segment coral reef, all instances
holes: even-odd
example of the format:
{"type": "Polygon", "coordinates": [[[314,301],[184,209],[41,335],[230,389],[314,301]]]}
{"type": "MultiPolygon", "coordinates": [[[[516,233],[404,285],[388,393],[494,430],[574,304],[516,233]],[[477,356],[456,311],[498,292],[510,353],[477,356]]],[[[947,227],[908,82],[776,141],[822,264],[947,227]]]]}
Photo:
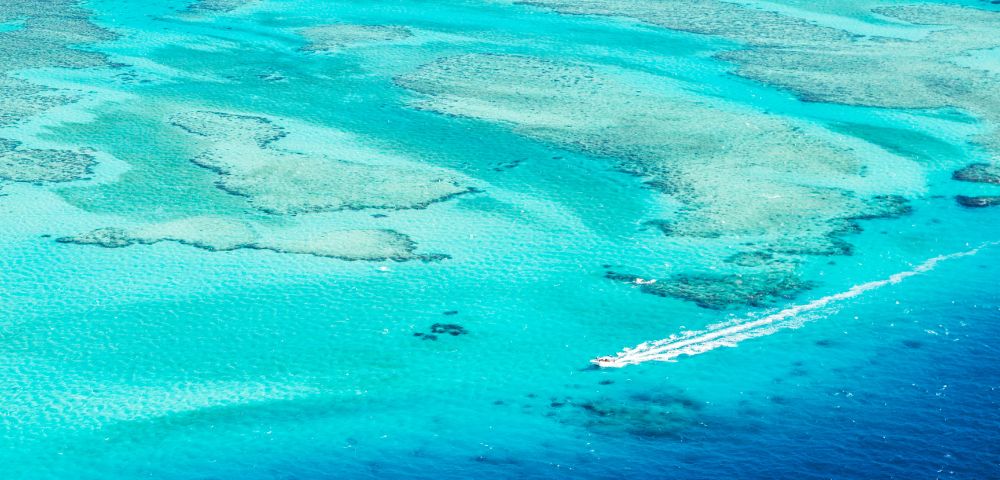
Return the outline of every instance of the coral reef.
{"type": "Polygon", "coordinates": [[[289,214],[371,208],[384,209],[418,209],[473,190],[460,184],[460,177],[452,172],[400,159],[385,162],[378,151],[363,152],[379,162],[370,162],[370,158],[357,158],[357,149],[341,156],[305,154],[279,148],[276,142],[286,135],[285,130],[266,117],[219,112],[194,111],[175,115],[170,120],[173,125],[206,140],[207,146],[193,161],[198,165],[220,174],[219,187],[230,193],[246,197],[253,206],[268,213],[289,214]]]}
{"type": "Polygon", "coordinates": [[[439,337],[439,335],[459,336],[468,334],[468,331],[463,326],[456,324],[450,324],[436,323],[431,326],[431,333],[417,332],[413,333],[413,337],[418,337],[424,340],[436,341],[439,337]]]}
{"type": "Polygon", "coordinates": [[[978,208],[996,206],[1000,205],[1000,196],[970,196],[958,195],[955,197],[958,204],[964,207],[974,208],[978,208]]]}
{"type": "Polygon", "coordinates": [[[1000,16],[994,12],[962,6],[927,4],[879,7],[873,10],[874,14],[915,25],[933,27],[921,39],[908,39],[858,35],[775,12],[721,0],[638,1],[600,0],[582,2],[540,0],[521,3],[548,8],[567,14],[616,16],[629,17],[665,28],[732,39],[751,48],[723,52],[719,57],[736,64],[736,74],[791,90],[805,100],[893,108],[961,108],[991,123],[992,131],[981,141],[1000,156],[1000,100],[994,92],[1000,87],[1000,78],[968,61],[971,53],[1000,47],[1000,16]]]}
{"type": "Polygon", "coordinates": [[[210,251],[228,251],[242,249],[268,250],[280,253],[309,255],[347,260],[380,261],[408,261],[412,260],[435,261],[445,259],[445,255],[415,253],[416,245],[408,236],[389,230],[329,230],[318,233],[306,232],[283,231],[279,234],[261,229],[247,222],[214,216],[200,216],[126,229],[109,227],[74,236],[58,238],[57,242],[85,245],[94,245],[110,248],[119,248],[137,244],[149,245],[161,242],[175,242],[210,251]]]}
{"type": "Polygon", "coordinates": [[[102,54],[82,49],[81,45],[114,39],[115,35],[89,22],[89,12],[79,7],[79,2],[72,0],[52,0],[48,1],[21,1],[0,3],[0,22],[19,20],[18,28],[0,31],[0,127],[13,125],[56,106],[68,104],[77,99],[75,94],[54,90],[11,76],[16,70],[57,67],[75,69],[109,66],[107,58],[102,54]]]}
{"type": "Polygon", "coordinates": [[[635,275],[608,271],[605,276],[611,280],[636,286],[644,293],[665,297],[670,297],[692,302],[703,308],[720,310],[735,307],[755,307],[770,306],[783,299],[792,299],[796,294],[815,287],[812,282],[802,280],[789,269],[778,268],[754,273],[726,274],[706,273],[678,274],[656,281],[647,280],[635,275]]]}
{"type": "Polygon", "coordinates": [[[66,182],[86,178],[91,174],[91,169],[96,163],[92,155],[65,150],[43,149],[28,149],[22,148],[19,142],[0,138],[0,180],[20,182],[66,182]]]}
{"type": "Polygon", "coordinates": [[[1000,166],[990,164],[976,163],[955,171],[952,176],[953,179],[960,181],[980,183],[1000,184],[1000,166]]]}
{"type": "Polygon", "coordinates": [[[298,31],[310,42],[303,50],[316,52],[333,51],[352,46],[405,40],[414,36],[410,30],[401,26],[333,24],[307,28],[298,31]]]}

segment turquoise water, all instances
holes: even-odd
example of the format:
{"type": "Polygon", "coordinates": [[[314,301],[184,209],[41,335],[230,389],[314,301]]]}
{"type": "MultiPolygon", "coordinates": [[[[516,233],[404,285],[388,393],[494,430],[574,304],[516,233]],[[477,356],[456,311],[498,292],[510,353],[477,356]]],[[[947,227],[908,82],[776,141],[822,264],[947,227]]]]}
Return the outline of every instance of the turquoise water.
{"type": "Polygon", "coordinates": [[[989,2],[615,1],[240,1],[0,0],[0,386],[0,478],[590,478],[992,478],[1000,476],[999,290],[1000,208],[961,206],[957,195],[998,203],[1000,140],[999,10],[989,2]],[[610,355],[616,365],[598,369],[589,360],[610,355]],[[855,295],[850,287],[893,278],[855,295]]]}

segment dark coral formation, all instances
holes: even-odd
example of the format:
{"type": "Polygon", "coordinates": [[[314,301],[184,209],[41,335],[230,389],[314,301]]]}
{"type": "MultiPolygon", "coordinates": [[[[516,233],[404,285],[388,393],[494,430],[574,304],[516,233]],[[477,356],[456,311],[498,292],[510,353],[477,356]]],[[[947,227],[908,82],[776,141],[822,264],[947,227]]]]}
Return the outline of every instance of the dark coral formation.
{"type": "Polygon", "coordinates": [[[952,178],[959,181],[981,183],[996,184],[1000,184],[1000,166],[992,164],[979,163],[975,163],[953,172],[952,178]]]}
{"type": "Polygon", "coordinates": [[[971,196],[957,195],[955,198],[958,204],[964,207],[971,208],[980,208],[1000,205],[1000,196],[971,196]]]}
{"type": "Polygon", "coordinates": [[[447,334],[453,336],[457,336],[467,334],[468,332],[463,326],[456,324],[450,324],[436,323],[431,326],[431,332],[437,334],[447,334]]]}
{"type": "Polygon", "coordinates": [[[813,287],[812,282],[804,281],[788,275],[765,273],[766,274],[694,275],[681,275],[669,282],[658,284],[657,294],[664,294],[694,302],[703,308],[720,309],[736,306],[750,306],[757,307],[769,305],[779,299],[791,299],[797,294],[813,287]]]}
{"type": "Polygon", "coordinates": [[[665,438],[676,437],[693,424],[702,411],[702,405],[680,392],[668,393],[633,393],[624,401],[617,398],[601,397],[588,399],[568,397],[549,398],[547,405],[550,411],[547,415],[567,424],[579,425],[596,433],[607,434],[626,434],[638,437],[651,438],[665,438]]]}
{"type": "Polygon", "coordinates": [[[867,220],[883,218],[897,218],[911,214],[914,211],[908,199],[899,195],[878,195],[864,201],[868,209],[862,213],[850,216],[848,220],[867,220]]]}
{"type": "Polygon", "coordinates": [[[430,327],[431,333],[415,332],[413,336],[422,338],[424,340],[429,340],[436,341],[439,335],[459,336],[468,334],[468,331],[463,326],[456,324],[435,323],[430,327]]]}
{"type": "Polygon", "coordinates": [[[516,168],[522,164],[526,159],[516,159],[498,163],[491,169],[496,172],[500,172],[516,168]]]}
{"type": "Polygon", "coordinates": [[[612,280],[637,286],[642,292],[663,297],[669,297],[693,302],[701,307],[715,310],[736,307],[756,307],[769,306],[781,299],[790,299],[799,293],[814,287],[814,283],[800,279],[795,275],[779,271],[769,271],[758,273],[732,274],[683,274],[675,275],[667,279],[654,282],[644,280],[634,275],[617,273],[608,271],[605,276],[612,280]]]}
{"type": "Polygon", "coordinates": [[[67,243],[83,245],[95,245],[107,248],[120,248],[130,246],[137,242],[123,229],[111,227],[104,227],[84,234],[71,237],[60,237],[55,240],[60,243],[67,243]]]}

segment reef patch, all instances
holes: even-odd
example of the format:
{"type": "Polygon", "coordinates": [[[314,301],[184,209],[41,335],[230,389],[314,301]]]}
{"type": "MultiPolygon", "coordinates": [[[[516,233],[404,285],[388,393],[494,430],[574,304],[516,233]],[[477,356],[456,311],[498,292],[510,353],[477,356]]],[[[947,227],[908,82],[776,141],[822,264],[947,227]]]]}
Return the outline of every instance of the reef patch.
{"type": "Polygon", "coordinates": [[[407,28],[402,26],[342,24],[330,24],[302,29],[298,32],[310,42],[303,49],[304,51],[321,52],[336,51],[348,47],[405,40],[413,37],[413,33],[407,28]]]}
{"type": "Polygon", "coordinates": [[[953,172],[952,178],[959,181],[979,183],[1000,184],[1000,166],[992,164],[975,163],[953,172]]]}
{"type": "Polygon", "coordinates": [[[564,424],[577,425],[597,434],[614,436],[623,434],[641,438],[678,438],[689,428],[694,425],[703,413],[702,405],[681,393],[634,393],[627,396],[625,400],[615,397],[574,398],[570,397],[550,398],[548,403],[549,411],[547,415],[564,424]]]}
{"type": "Polygon", "coordinates": [[[344,210],[377,209],[419,209],[475,190],[461,184],[462,178],[453,172],[386,155],[355,146],[343,149],[343,154],[306,154],[280,148],[277,144],[286,134],[285,129],[272,120],[262,116],[206,111],[191,111],[172,116],[170,123],[193,135],[203,138],[208,145],[191,161],[220,175],[217,186],[230,193],[245,197],[252,206],[264,212],[275,214],[293,214],[344,210]]]}
{"type": "Polygon", "coordinates": [[[212,111],[192,111],[173,116],[170,123],[194,135],[211,139],[219,139],[243,145],[248,144],[254,144],[262,149],[287,135],[284,129],[265,117],[212,111]]]}
{"type": "Polygon", "coordinates": [[[645,293],[663,297],[670,297],[692,302],[703,308],[718,310],[736,307],[760,307],[773,305],[779,300],[793,299],[797,294],[815,287],[815,283],[802,280],[792,272],[785,270],[766,270],[758,273],[718,274],[677,274],[665,279],[655,281],[645,280],[635,275],[607,272],[606,278],[619,282],[635,286],[645,293]]]}
{"type": "Polygon", "coordinates": [[[440,336],[445,335],[456,336],[465,335],[469,333],[463,326],[456,324],[433,323],[430,328],[430,333],[416,332],[412,336],[421,338],[424,340],[429,340],[436,341],[440,336]]]}
{"type": "Polygon", "coordinates": [[[431,326],[431,332],[437,334],[447,334],[452,336],[456,336],[468,334],[468,332],[463,326],[456,324],[450,324],[436,323],[431,326]]]}
{"type": "Polygon", "coordinates": [[[957,195],[955,198],[957,203],[963,207],[972,208],[979,208],[996,206],[1000,205],[1000,196],[971,196],[957,195]]]}
{"type": "Polygon", "coordinates": [[[22,148],[20,142],[0,138],[0,180],[35,183],[44,182],[65,182],[82,179],[89,177],[96,161],[92,155],[66,150],[42,149],[30,149],[22,148]]]}
{"type": "Polygon", "coordinates": [[[248,222],[215,216],[199,216],[161,223],[156,223],[128,229],[109,227],[74,236],[57,238],[57,242],[84,245],[94,245],[110,248],[120,248],[138,244],[149,245],[161,242],[175,242],[214,252],[244,249],[269,250],[279,253],[300,254],[354,261],[438,261],[448,257],[441,254],[419,254],[415,252],[416,244],[406,235],[390,230],[329,230],[318,232],[301,232],[284,230],[277,233],[263,229],[248,222]]]}
{"type": "Polygon", "coordinates": [[[50,68],[80,69],[112,66],[106,56],[100,53],[78,48],[83,45],[115,39],[116,35],[91,23],[89,11],[80,7],[79,2],[74,0],[22,0],[14,2],[7,1],[0,3],[0,22],[18,21],[18,28],[0,31],[0,127],[13,125],[54,107],[75,102],[79,94],[38,85],[11,75],[18,70],[50,68]]]}

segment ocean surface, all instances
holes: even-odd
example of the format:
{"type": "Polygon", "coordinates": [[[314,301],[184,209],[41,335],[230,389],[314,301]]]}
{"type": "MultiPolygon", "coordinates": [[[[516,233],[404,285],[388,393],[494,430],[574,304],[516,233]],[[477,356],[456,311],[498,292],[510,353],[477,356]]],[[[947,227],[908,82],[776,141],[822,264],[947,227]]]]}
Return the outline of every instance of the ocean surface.
{"type": "Polygon", "coordinates": [[[1000,479],[1000,5],[990,1],[620,0],[0,0],[0,479],[650,478],[1000,479]]]}

